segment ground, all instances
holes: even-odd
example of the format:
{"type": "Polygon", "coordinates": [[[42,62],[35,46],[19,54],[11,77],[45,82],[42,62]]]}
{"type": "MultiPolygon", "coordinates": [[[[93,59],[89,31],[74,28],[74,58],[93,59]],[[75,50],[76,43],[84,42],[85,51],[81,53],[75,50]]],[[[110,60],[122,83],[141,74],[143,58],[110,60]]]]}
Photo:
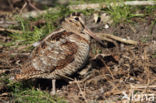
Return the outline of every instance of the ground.
{"type": "MultiPolygon", "coordinates": [[[[156,96],[156,51],[156,6],[149,6],[147,7],[135,7],[135,10],[131,7],[106,9],[98,10],[90,10],[78,11],[84,14],[85,21],[87,26],[95,33],[108,33],[122,38],[134,40],[138,42],[138,45],[133,45],[125,44],[121,42],[115,41],[117,45],[115,45],[111,42],[103,41],[105,45],[102,45],[92,39],[90,52],[88,60],[84,67],[70,77],[59,80],[57,80],[57,95],[52,97],[49,94],[51,86],[51,80],[39,79],[34,79],[18,82],[14,82],[8,79],[16,73],[16,69],[20,67],[29,57],[30,54],[33,49],[32,44],[35,42],[40,40],[60,26],[61,19],[68,14],[72,12],[61,7],[61,12],[52,14],[46,14],[43,16],[35,18],[25,19],[18,17],[18,21],[17,25],[10,26],[5,30],[0,30],[0,98],[0,102],[7,102],[7,101],[19,103],[27,102],[35,103],[39,101],[49,103],[91,103],[120,103],[125,102],[127,103],[136,101],[137,98],[133,96],[141,96],[139,102],[141,103],[145,102],[154,101],[153,95],[156,96]],[[113,23],[104,23],[100,16],[98,22],[93,21],[96,16],[92,15],[96,13],[101,16],[104,13],[108,13],[113,21],[113,23]],[[117,19],[116,11],[114,10],[121,11],[121,18],[117,19]],[[122,15],[125,8],[131,13],[122,15]],[[144,14],[140,16],[132,16],[132,12],[134,14],[144,14]],[[109,24],[109,28],[105,28],[105,24],[109,24]],[[128,99],[122,98],[127,94],[128,99]],[[21,34],[16,30],[23,31],[21,34]],[[47,23],[50,19],[52,23],[47,23]],[[60,14],[63,12],[65,14],[60,14]],[[10,30],[15,30],[15,32],[10,30]]],[[[0,21],[6,20],[13,21],[17,19],[10,18],[15,14],[11,13],[11,7],[16,7],[16,5],[11,6],[6,10],[5,6],[0,8],[0,12],[9,12],[10,14],[10,17],[4,13],[0,17],[0,21]]],[[[34,9],[28,7],[23,12],[30,11],[34,9]]],[[[0,24],[0,28],[4,28],[4,25],[0,24]]],[[[18,9],[15,13],[21,12],[18,9]]]]}

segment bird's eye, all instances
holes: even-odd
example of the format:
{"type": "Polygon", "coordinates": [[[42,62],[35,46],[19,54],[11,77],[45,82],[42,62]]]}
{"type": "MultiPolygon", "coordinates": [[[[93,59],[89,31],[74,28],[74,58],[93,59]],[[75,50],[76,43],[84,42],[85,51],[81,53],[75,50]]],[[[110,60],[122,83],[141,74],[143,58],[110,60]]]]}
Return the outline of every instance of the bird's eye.
{"type": "Polygon", "coordinates": [[[77,17],[74,19],[77,21],[79,21],[79,18],[77,17]]]}
{"type": "Polygon", "coordinates": [[[72,22],[72,20],[69,20],[69,22],[72,22]]]}

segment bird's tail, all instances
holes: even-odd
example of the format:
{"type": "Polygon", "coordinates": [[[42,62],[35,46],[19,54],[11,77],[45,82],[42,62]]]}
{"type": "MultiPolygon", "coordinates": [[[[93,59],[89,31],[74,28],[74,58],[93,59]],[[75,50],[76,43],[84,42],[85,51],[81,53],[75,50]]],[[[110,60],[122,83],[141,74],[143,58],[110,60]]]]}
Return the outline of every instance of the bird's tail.
{"type": "Polygon", "coordinates": [[[36,70],[32,64],[31,62],[28,62],[23,65],[22,66],[19,73],[16,73],[15,78],[17,80],[29,79],[34,77],[39,74],[40,74],[40,71],[36,70]]]}

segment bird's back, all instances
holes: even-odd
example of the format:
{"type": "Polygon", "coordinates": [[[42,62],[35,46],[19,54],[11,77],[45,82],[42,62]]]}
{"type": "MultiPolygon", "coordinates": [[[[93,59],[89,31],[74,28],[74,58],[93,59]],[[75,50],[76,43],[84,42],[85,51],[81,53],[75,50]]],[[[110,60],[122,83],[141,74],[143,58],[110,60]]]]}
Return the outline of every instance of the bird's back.
{"type": "Polygon", "coordinates": [[[44,39],[43,39],[37,47],[32,51],[30,59],[23,64],[20,74],[17,74],[16,77],[17,80],[23,79],[36,78],[60,78],[60,77],[65,75],[69,75],[73,73],[82,66],[85,61],[86,60],[89,53],[89,47],[90,39],[89,35],[86,35],[85,39],[80,36],[75,34],[76,33],[66,31],[65,29],[61,29],[61,30],[55,32],[49,35],[44,39]]]}

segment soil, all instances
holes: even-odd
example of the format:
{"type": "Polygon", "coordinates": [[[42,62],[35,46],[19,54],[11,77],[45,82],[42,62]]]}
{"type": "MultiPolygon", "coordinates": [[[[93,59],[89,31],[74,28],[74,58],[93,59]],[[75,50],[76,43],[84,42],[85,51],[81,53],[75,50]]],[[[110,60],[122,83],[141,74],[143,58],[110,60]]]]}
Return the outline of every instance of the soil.
{"type": "MultiPolygon", "coordinates": [[[[112,42],[102,41],[106,44],[103,46],[92,39],[91,43],[91,47],[90,51],[89,58],[85,66],[80,70],[69,78],[73,79],[72,81],[66,78],[62,80],[57,80],[57,95],[63,97],[71,103],[82,103],[86,102],[93,103],[99,102],[104,103],[104,102],[113,103],[113,101],[118,102],[125,101],[120,99],[124,96],[123,91],[130,96],[133,92],[142,93],[151,93],[156,94],[155,86],[156,84],[156,25],[153,25],[151,30],[151,22],[156,18],[148,16],[144,18],[133,18],[133,23],[122,23],[115,25],[110,25],[110,27],[106,29],[104,27],[105,24],[101,22],[95,23],[93,20],[93,16],[86,16],[86,23],[93,32],[100,32],[112,34],[124,38],[139,41],[139,45],[129,45],[117,42],[118,46],[117,48],[112,42]]],[[[1,74],[4,73],[7,75],[13,74],[5,70],[18,68],[25,60],[27,60],[31,51],[19,51],[15,49],[1,46],[0,49],[0,77],[5,78],[1,74]]],[[[36,79],[30,81],[35,81],[34,86],[37,88],[41,88],[42,90],[46,90],[51,88],[51,80],[36,79]]],[[[5,83],[0,79],[1,83],[0,84],[0,93],[1,93],[0,99],[9,100],[9,90],[5,87],[5,83]],[[8,95],[1,95],[5,93],[8,93],[8,95]]],[[[6,32],[0,31],[0,41],[7,42],[11,41],[11,39],[6,32]]]]}
{"type": "MultiPolygon", "coordinates": [[[[70,82],[68,85],[64,86],[60,89],[59,94],[66,97],[71,103],[82,103],[90,101],[92,103],[96,102],[103,103],[105,102],[112,103],[124,101],[125,100],[120,100],[122,97],[124,92],[130,95],[134,91],[141,92],[145,91],[145,87],[140,89],[141,86],[149,85],[150,86],[155,85],[156,81],[156,70],[155,72],[156,64],[156,58],[153,56],[156,50],[156,26],[155,24],[152,30],[152,35],[150,32],[150,28],[149,21],[150,17],[145,18],[144,22],[139,20],[135,19],[135,24],[126,23],[122,23],[117,25],[111,26],[107,29],[104,29],[104,24],[96,24],[90,21],[94,21],[92,16],[88,19],[89,23],[87,25],[94,27],[90,29],[94,32],[100,32],[112,34],[124,38],[138,41],[141,43],[135,46],[133,45],[126,45],[122,43],[118,43],[118,49],[111,43],[107,42],[105,46],[102,46],[96,42],[97,41],[92,40],[90,54],[89,64],[87,64],[92,66],[88,69],[89,67],[83,68],[89,70],[78,78],[75,78],[80,82],[74,81],[70,82]],[[143,39],[146,39],[145,43],[143,43],[143,39]],[[92,52],[96,50],[96,53],[92,52]],[[134,86],[135,88],[131,87],[134,86]]],[[[156,91],[149,87],[146,93],[156,93],[156,91]]]]}

